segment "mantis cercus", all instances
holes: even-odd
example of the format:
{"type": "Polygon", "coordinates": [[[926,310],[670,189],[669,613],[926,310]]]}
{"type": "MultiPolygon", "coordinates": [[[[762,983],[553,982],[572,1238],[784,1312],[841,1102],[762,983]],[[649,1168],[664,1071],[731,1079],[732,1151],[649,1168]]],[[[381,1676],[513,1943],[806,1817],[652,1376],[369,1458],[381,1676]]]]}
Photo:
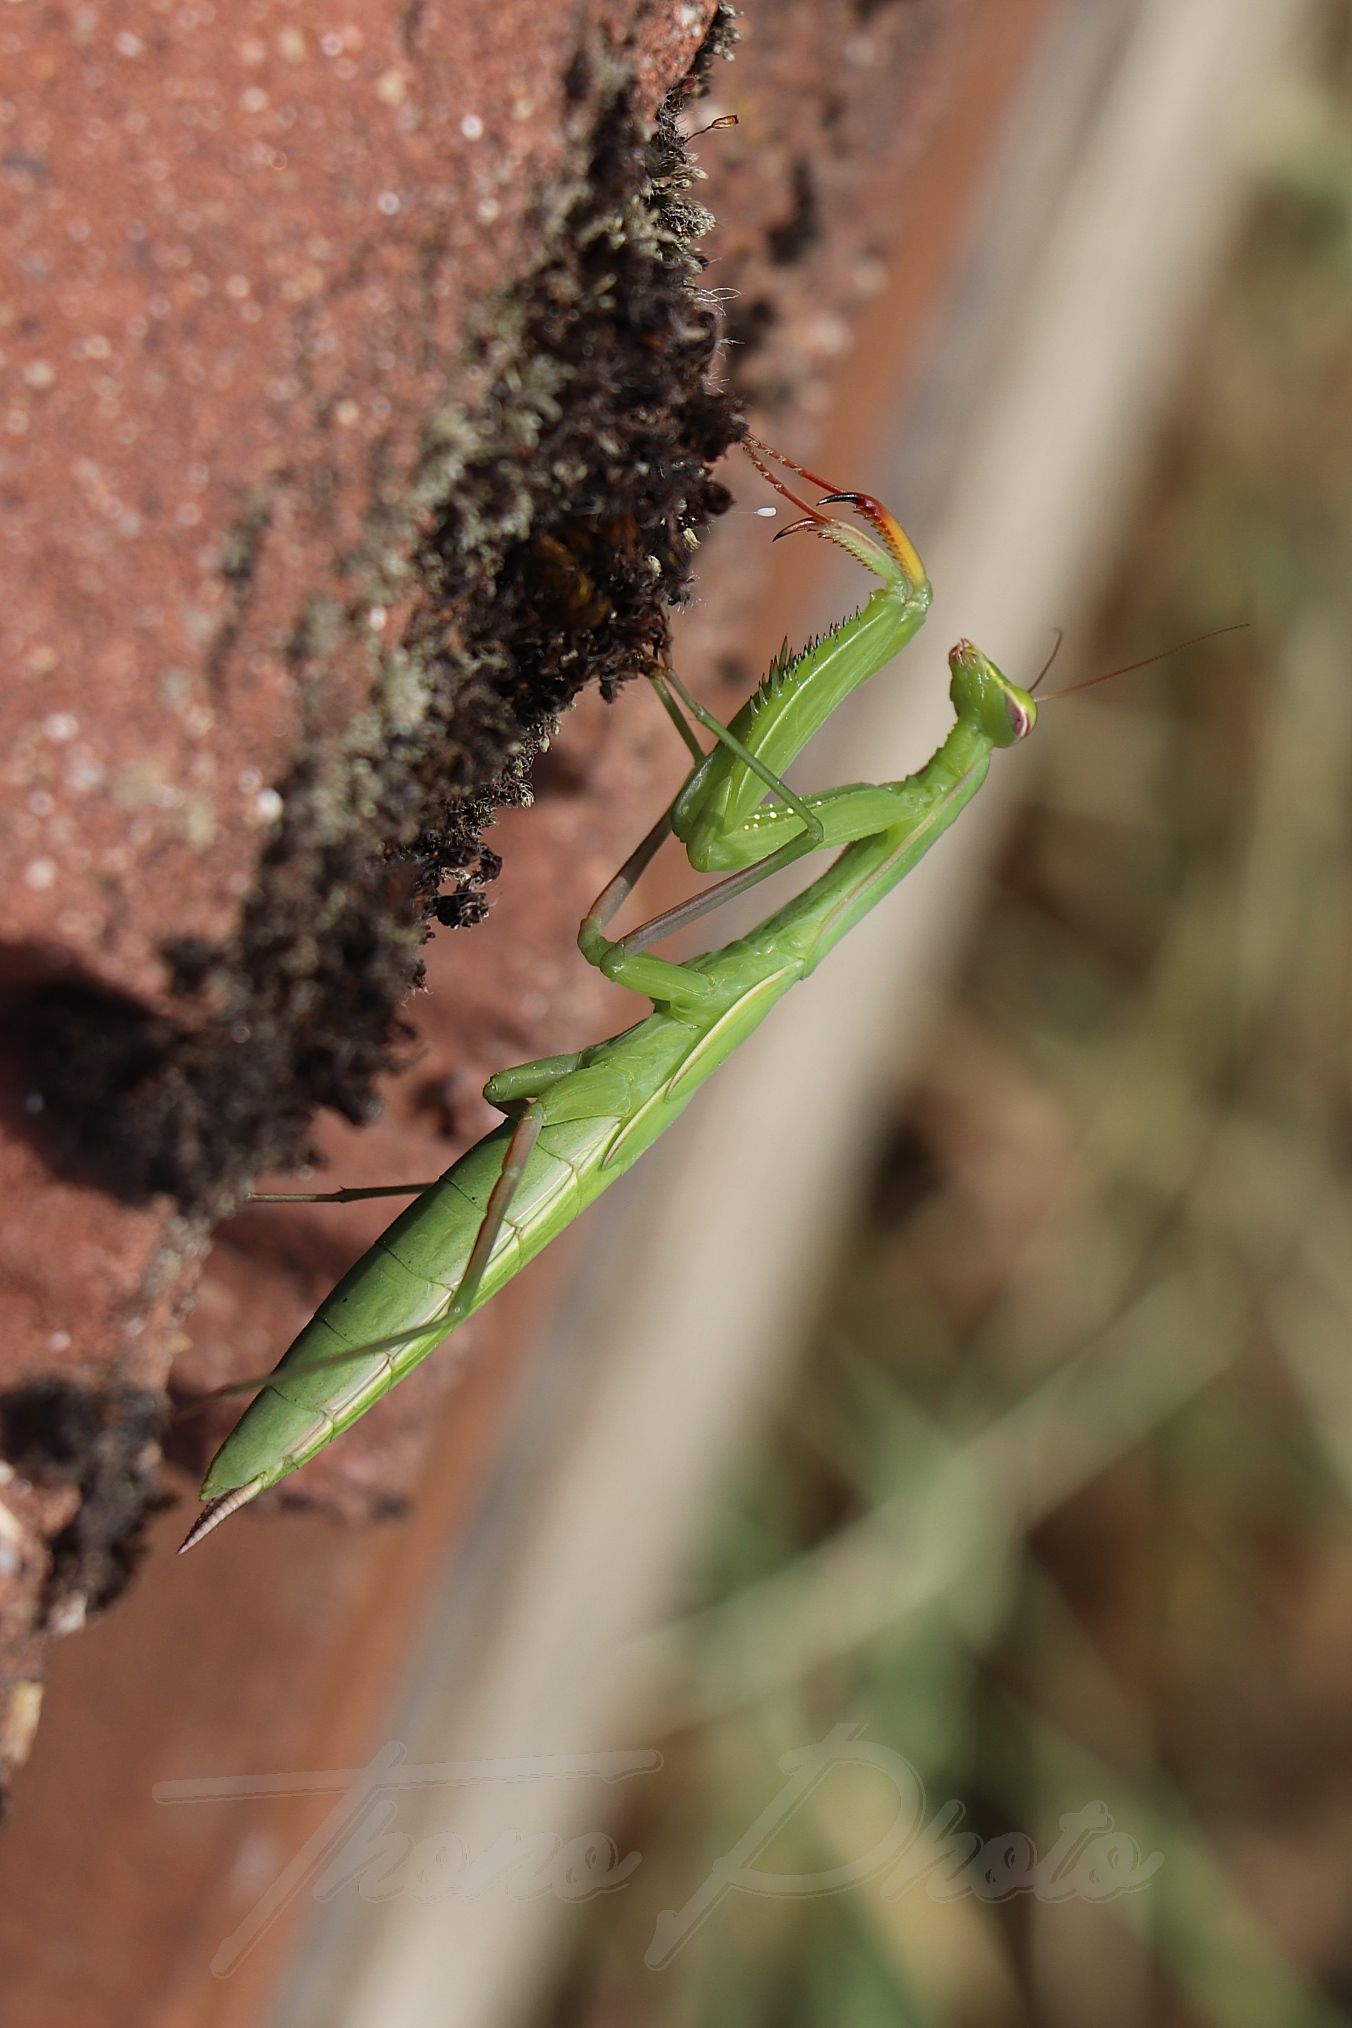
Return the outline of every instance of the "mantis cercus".
{"type": "MultiPolygon", "coordinates": [[[[650,676],[695,762],[672,804],[590,908],[578,932],[581,954],[610,978],[652,1000],[652,1013],[622,1033],[578,1052],[508,1068],[489,1080],[484,1094],[507,1118],[419,1195],[338,1284],[293,1343],[215,1456],[200,1492],[205,1506],[182,1546],[189,1549],[230,1514],[309,1460],[357,1419],[495,1293],[637,1160],[792,985],[809,975],[843,936],[914,867],[981,787],[994,749],[1019,742],[1036,724],[1036,702],[965,639],[949,655],[954,723],[934,756],[909,778],[797,795],[781,775],[839,704],[908,643],[923,623],[932,595],[922,564],[906,533],[874,498],[840,490],[752,437],[745,444],[760,473],[802,512],[782,536],[807,529],[841,546],[880,581],[862,609],[793,658],[784,651],[727,728],[696,702],[670,670],[650,676]],[[838,857],[802,893],[738,939],[683,963],[652,954],[650,945],[810,853],[839,848],[838,857]],[[697,870],[728,875],[708,890],[614,941],[605,932],[650,860],[673,834],[697,870]],[[768,459],[824,490],[814,508],[770,470],[768,459]],[[854,510],[868,530],[821,510],[839,504],[854,510]],[[714,737],[705,754],[690,719],[714,737]]],[[[333,1198],[402,1192],[326,1192],[333,1198]]]]}

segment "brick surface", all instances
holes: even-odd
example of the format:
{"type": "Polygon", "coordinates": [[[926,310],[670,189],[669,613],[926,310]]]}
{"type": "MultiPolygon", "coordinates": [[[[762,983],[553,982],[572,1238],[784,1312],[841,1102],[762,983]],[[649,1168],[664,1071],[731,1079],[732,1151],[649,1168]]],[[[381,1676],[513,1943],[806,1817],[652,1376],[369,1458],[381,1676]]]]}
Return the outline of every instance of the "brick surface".
{"type": "MultiPolygon", "coordinates": [[[[848,347],[848,312],[879,286],[896,225],[880,204],[942,78],[943,0],[752,9],[739,52],[681,124],[736,109],[741,128],[699,143],[725,223],[702,287],[694,264],[704,225],[669,150],[643,150],[664,95],[688,82],[713,5],[386,4],[326,22],[270,0],[224,9],[185,0],[140,10],[24,5],[0,21],[0,496],[7,590],[0,621],[0,991],[17,1046],[0,1079],[6,1304],[0,1550],[0,1669],[17,1685],[0,1752],[18,1758],[31,1732],[40,1633],[68,1630],[115,1589],[155,1465],[152,1416],[198,1275],[208,1221],[262,1164],[305,1146],[314,1104],[363,1118],[439,881],[451,920],[479,910],[474,834],[494,805],[524,801],[529,760],[547,720],[591,679],[609,688],[661,645],[663,600],[680,592],[692,532],[722,503],[704,473],[733,430],[728,363],[763,416],[822,409],[848,347]],[[720,294],[732,350],[715,352],[720,294]]],[[[671,769],[597,709],[545,769],[552,809],[512,818],[514,889],[495,943],[440,937],[434,973],[456,972],[455,1009],[423,1021],[423,1052],[374,1138],[329,1124],[318,1141],[349,1180],[440,1168],[483,1124],[474,1085],[501,1062],[590,1038],[602,995],[568,958],[572,920],[671,769]],[[603,816],[578,793],[588,775],[604,789],[603,816]]],[[[271,1360],[363,1227],[322,1213],[260,1232],[236,1225],[205,1286],[194,1387],[271,1360]]],[[[403,1483],[424,1420],[415,1393],[405,1414],[315,1482],[357,1513],[403,1483]]]]}

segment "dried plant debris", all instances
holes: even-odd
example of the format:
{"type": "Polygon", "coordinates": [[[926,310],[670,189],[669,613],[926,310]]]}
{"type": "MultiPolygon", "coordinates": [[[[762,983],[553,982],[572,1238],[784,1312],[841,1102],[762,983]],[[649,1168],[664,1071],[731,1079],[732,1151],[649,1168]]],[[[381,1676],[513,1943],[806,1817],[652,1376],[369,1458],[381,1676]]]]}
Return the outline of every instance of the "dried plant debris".
{"type": "MultiPolygon", "coordinates": [[[[316,1105],[359,1120],[373,1110],[372,1083],[391,1064],[398,1006],[421,976],[419,949],[429,924],[475,921],[497,862],[479,840],[496,807],[529,801],[528,775],[554,715],[594,679],[607,696],[665,651],[668,609],[685,593],[697,534],[728,500],[707,469],[740,432],[731,396],[709,385],[718,317],[693,286],[703,263],[696,242],[711,220],[689,193],[699,173],[687,159],[674,117],[731,31],[723,8],[687,82],[665,102],[650,133],[632,109],[630,75],[605,54],[580,54],[569,77],[577,168],[571,186],[544,199],[538,264],[478,317],[476,334],[453,380],[461,397],[429,422],[420,469],[396,525],[371,523],[350,611],[312,607],[297,625],[292,651],[298,684],[319,711],[325,644],[381,600],[415,608],[403,640],[383,651],[368,710],[333,752],[319,742],[279,787],[281,812],[232,945],[180,939],[164,952],[175,995],[188,997],[197,1018],[186,1024],[75,983],[42,990],[26,1009],[54,1154],[131,1201],[165,1190],[189,1207],[221,1210],[259,1168],[299,1159],[316,1105]]],[[[232,580],[246,601],[249,572],[242,554],[232,580]]],[[[249,527],[266,531],[267,503],[258,502],[249,527]]]]}

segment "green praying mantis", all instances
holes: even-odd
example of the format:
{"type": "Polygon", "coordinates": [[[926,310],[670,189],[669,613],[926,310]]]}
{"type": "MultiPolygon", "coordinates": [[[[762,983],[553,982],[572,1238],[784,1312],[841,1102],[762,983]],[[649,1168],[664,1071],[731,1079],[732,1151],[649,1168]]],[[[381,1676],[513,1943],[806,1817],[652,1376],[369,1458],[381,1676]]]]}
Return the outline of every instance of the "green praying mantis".
{"type": "MultiPolygon", "coordinates": [[[[498,1072],[483,1089],[506,1119],[419,1194],[323,1301],[217,1452],[200,1491],[205,1505],[182,1546],[190,1548],[235,1511],[302,1466],[364,1414],[634,1164],[769,1012],[927,853],[982,786],[994,750],[1019,743],[1035,726],[1037,704],[966,639],[949,654],[954,722],[935,754],[904,780],[855,784],[799,796],[782,775],[839,705],[905,647],[924,622],[932,592],[919,556],[901,527],[871,495],[841,491],[752,436],[744,444],[756,468],[802,515],[775,538],[807,530],[842,547],[879,581],[861,610],[794,657],[782,650],[752,696],[726,727],[697,702],[671,670],[649,673],[658,696],[691,753],[694,766],[673,802],[589,909],[577,938],[582,955],[611,979],[652,1001],[652,1012],[622,1033],[575,1053],[547,1057],[498,1072]],[[826,850],[838,855],[801,893],[746,934],[686,962],[656,955],[650,946],[800,859],[826,850]],[[696,870],[726,876],[709,889],[613,941],[607,930],[659,847],[674,834],[696,870]],[[801,498],[772,465],[823,491],[816,506],[801,498]],[[846,506],[861,524],[824,510],[846,506]],[[706,753],[694,725],[713,737],[706,753]]],[[[402,1190],[321,1192],[330,1201],[402,1190]]]]}

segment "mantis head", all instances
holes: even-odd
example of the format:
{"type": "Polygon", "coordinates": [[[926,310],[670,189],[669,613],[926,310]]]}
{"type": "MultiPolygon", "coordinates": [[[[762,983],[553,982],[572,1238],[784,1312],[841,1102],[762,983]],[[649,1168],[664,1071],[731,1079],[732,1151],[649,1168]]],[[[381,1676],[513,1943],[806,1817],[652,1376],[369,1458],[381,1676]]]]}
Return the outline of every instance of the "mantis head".
{"type": "Polygon", "coordinates": [[[964,638],[950,652],[949,660],[952,676],[950,695],[959,719],[975,723],[995,747],[1006,747],[1017,743],[1032,730],[1037,718],[1037,704],[1030,693],[1009,681],[989,658],[964,638]]]}

